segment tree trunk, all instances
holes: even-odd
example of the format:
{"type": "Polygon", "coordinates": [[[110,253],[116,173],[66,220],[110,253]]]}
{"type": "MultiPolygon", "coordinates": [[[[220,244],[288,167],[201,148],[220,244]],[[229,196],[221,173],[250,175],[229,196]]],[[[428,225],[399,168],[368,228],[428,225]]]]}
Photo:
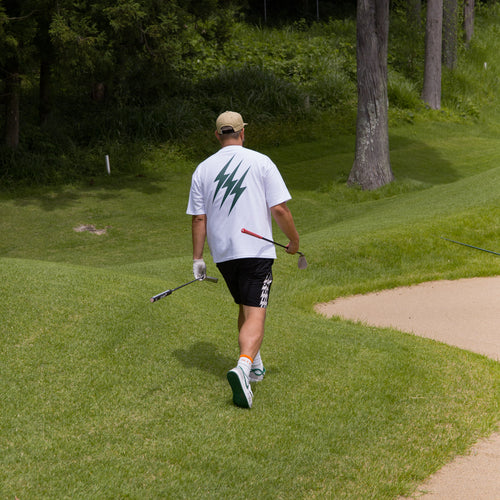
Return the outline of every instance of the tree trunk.
{"type": "Polygon", "coordinates": [[[40,125],[44,125],[49,117],[52,108],[51,97],[51,70],[54,60],[54,51],[49,32],[50,24],[50,11],[45,11],[40,17],[38,23],[38,31],[35,40],[39,55],[40,61],[39,94],[39,119],[40,125]]]}
{"type": "Polygon", "coordinates": [[[367,190],[373,190],[392,182],[394,178],[390,164],[389,149],[388,121],[387,72],[387,50],[389,23],[389,0],[357,0],[357,67],[358,99],[355,160],[348,179],[348,185],[358,185],[367,190]]]}
{"type": "Polygon", "coordinates": [[[5,80],[5,144],[12,149],[16,149],[19,144],[19,111],[21,78],[18,72],[14,73],[10,72],[5,80]]]}
{"type": "Polygon", "coordinates": [[[51,111],[50,86],[50,76],[51,64],[48,58],[42,57],[40,68],[39,91],[39,120],[41,125],[45,124],[51,111]]]}
{"type": "Polygon", "coordinates": [[[458,0],[444,0],[443,15],[443,44],[442,51],[443,63],[447,68],[452,70],[456,67],[457,61],[458,28],[458,0]]]}
{"type": "Polygon", "coordinates": [[[474,18],[475,0],[464,0],[464,40],[467,47],[470,43],[474,33],[474,18]]]}
{"type": "Polygon", "coordinates": [[[425,52],[424,81],[422,95],[422,100],[429,105],[430,109],[440,109],[441,105],[441,66],[442,42],[443,0],[428,0],[427,7],[426,33],[425,52]]]}

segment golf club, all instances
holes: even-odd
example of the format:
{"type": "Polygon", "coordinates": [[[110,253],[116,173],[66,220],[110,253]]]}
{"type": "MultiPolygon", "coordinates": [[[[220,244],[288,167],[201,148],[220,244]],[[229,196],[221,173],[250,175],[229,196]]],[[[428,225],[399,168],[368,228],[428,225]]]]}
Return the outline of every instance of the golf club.
{"type": "Polygon", "coordinates": [[[173,289],[169,289],[152,297],[151,296],[150,302],[152,303],[157,301],[164,297],[170,295],[175,291],[188,285],[198,281],[207,281],[211,282],[216,283],[218,282],[218,278],[206,276],[207,277],[201,278],[197,278],[179,286],[173,289]]]}
{"type": "MultiPolygon", "coordinates": [[[[284,248],[287,249],[287,246],[266,238],[262,236],[248,230],[242,227],[241,232],[243,233],[264,240],[273,244],[284,248]]],[[[298,264],[298,268],[301,269],[306,269],[308,265],[307,261],[304,254],[301,252],[297,252],[299,255],[298,264]]]]}
{"type": "Polygon", "coordinates": [[[500,253],[494,252],[494,251],[481,248],[471,245],[453,240],[447,238],[441,237],[444,240],[458,244],[464,246],[475,249],[490,253],[494,254],[495,255],[500,255],[500,253]]]}

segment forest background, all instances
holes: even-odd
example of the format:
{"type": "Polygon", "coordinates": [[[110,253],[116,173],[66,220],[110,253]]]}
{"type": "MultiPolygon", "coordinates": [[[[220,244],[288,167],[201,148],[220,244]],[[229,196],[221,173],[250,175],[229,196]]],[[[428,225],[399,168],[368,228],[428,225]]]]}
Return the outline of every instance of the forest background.
{"type": "MultiPolygon", "coordinates": [[[[213,150],[211,135],[216,115],[229,108],[241,111],[251,126],[252,147],[275,144],[324,133],[351,134],[356,130],[356,1],[273,1],[177,0],[168,2],[123,0],[119,2],[50,0],[17,2],[0,0],[0,82],[2,86],[4,139],[0,148],[0,180],[4,185],[20,181],[34,183],[70,182],[103,174],[104,155],[112,157],[114,172],[141,174],[143,156],[155,145],[166,145],[196,159],[213,150]]],[[[420,97],[424,71],[426,2],[392,0],[390,7],[388,77],[389,121],[413,121],[416,115],[430,113],[420,97]]],[[[477,119],[489,97],[482,74],[466,75],[453,63],[443,73],[443,100],[440,116],[430,115],[431,119],[477,119]]],[[[457,60],[468,50],[482,66],[481,47],[464,41],[463,1],[455,1],[457,27],[457,60]]],[[[476,2],[475,11],[479,17],[495,7],[495,2],[476,2]]]]}

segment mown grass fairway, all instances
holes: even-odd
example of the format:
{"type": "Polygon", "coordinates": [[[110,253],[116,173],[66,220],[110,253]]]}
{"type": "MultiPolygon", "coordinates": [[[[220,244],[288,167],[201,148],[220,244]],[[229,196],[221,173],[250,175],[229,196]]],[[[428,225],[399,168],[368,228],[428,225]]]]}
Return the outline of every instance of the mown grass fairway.
{"type": "MultiPolygon", "coordinates": [[[[291,205],[310,266],[306,271],[297,270],[296,257],[278,253],[263,355],[268,372],[265,381],[255,387],[255,406],[249,411],[234,408],[225,375],[237,357],[235,309],[223,282],[193,284],[152,305],[148,300],[152,295],[191,280],[190,219],[184,214],[193,162],[171,157],[167,151],[155,150],[148,157],[147,175],[136,178],[97,178],[94,184],[25,190],[0,194],[0,280],[0,361],[1,365],[0,494],[2,498],[256,498],[392,498],[410,491],[429,474],[493,429],[500,418],[500,365],[480,356],[394,331],[323,319],[313,312],[313,304],[340,296],[429,280],[492,275],[499,273],[500,261],[495,256],[454,245],[439,239],[444,236],[499,251],[500,175],[496,153],[500,148],[498,129],[472,124],[432,124],[425,121],[391,130],[392,158],[397,183],[370,194],[343,186],[352,161],[352,138],[324,138],[320,141],[277,147],[266,151],[276,160],[294,196],[291,205]],[[108,229],[104,236],[73,231],[80,223],[108,229]]],[[[209,275],[219,275],[207,254],[209,275]]]]}

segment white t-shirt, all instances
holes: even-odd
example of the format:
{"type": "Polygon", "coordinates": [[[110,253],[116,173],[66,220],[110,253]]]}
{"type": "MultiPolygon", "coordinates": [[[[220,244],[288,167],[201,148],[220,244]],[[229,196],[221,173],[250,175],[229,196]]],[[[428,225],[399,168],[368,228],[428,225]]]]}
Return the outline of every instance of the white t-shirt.
{"type": "Polygon", "coordinates": [[[187,215],[207,215],[207,241],[215,263],[242,258],[276,258],[276,252],[273,244],[240,232],[242,227],[272,240],[272,220],[270,208],[291,199],[290,194],[276,166],[267,156],[241,146],[226,146],[198,165],[193,175],[187,210],[187,215]]]}

